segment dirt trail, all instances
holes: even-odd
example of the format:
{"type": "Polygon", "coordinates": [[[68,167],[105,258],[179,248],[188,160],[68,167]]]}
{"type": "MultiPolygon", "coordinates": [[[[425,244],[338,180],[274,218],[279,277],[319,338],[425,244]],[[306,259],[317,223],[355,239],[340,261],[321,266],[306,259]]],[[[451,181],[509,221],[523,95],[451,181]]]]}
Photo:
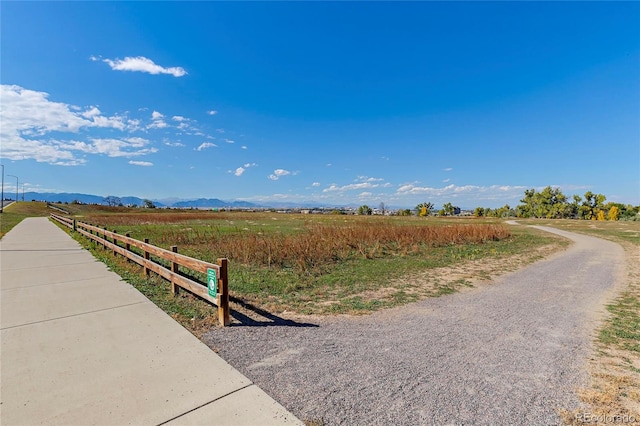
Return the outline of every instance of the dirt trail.
{"type": "Polygon", "coordinates": [[[592,334],[624,266],[624,252],[619,245],[597,238],[541,227],[571,239],[575,243],[566,251],[495,280],[493,284],[467,292],[432,299],[363,317],[311,319],[312,325],[292,322],[277,322],[272,326],[240,326],[211,330],[204,338],[209,345],[219,350],[219,354],[301,419],[324,421],[324,425],[521,424],[560,424],[557,408],[579,408],[574,389],[587,384],[586,362],[591,349],[592,334]]]}

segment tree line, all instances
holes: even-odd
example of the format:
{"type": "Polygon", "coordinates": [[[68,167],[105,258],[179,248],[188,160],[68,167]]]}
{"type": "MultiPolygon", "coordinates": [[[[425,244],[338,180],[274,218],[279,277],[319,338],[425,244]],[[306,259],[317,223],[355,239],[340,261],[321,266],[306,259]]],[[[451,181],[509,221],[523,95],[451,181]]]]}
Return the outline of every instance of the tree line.
{"type": "Polygon", "coordinates": [[[524,218],[569,218],[591,220],[617,220],[621,219],[630,220],[637,219],[640,212],[640,206],[627,205],[620,203],[609,202],[605,204],[606,196],[602,194],[596,194],[590,191],[585,192],[584,197],[575,195],[570,199],[561,192],[559,188],[548,186],[538,193],[535,189],[525,190],[524,198],[520,202],[516,209],[516,216],[524,218]]]}
{"type": "MultiPolygon", "coordinates": [[[[640,220],[640,206],[611,202],[605,203],[606,197],[602,194],[597,194],[587,190],[583,197],[575,194],[570,198],[563,194],[559,188],[548,186],[541,191],[533,189],[525,190],[524,195],[519,204],[514,208],[506,204],[502,207],[493,208],[476,207],[472,214],[477,217],[507,217],[530,218],[563,219],[605,220],[640,220]]],[[[451,203],[445,203],[440,210],[436,210],[434,204],[430,202],[418,203],[413,210],[405,209],[396,211],[396,215],[405,216],[431,216],[435,215],[444,216],[453,216],[461,213],[461,209],[451,203]]],[[[372,209],[365,205],[358,209],[358,214],[372,214],[372,209]]]]}

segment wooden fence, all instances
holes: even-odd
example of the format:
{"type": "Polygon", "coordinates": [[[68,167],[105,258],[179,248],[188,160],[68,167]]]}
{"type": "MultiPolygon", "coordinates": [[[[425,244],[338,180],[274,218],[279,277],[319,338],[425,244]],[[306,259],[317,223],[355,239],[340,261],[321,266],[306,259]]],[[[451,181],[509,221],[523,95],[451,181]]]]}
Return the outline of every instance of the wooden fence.
{"type": "Polygon", "coordinates": [[[107,230],[52,213],[51,218],[105,247],[143,266],[146,275],[152,271],[171,282],[172,293],[176,295],[181,287],[218,306],[218,318],[221,325],[226,326],[230,324],[230,316],[228,282],[228,259],[224,258],[217,259],[217,264],[210,263],[186,256],[177,253],[177,246],[173,246],[171,251],[149,244],[148,239],[143,242],[129,237],[128,234],[124,236],[107,230]],[[195,271],[207,274],[208,280],[217,284],[217,291],[214,297],[211,293],[211,285],[206,285],[180,274],[178,269],[180,266],[195,271]],[[155,262],[151,259],[151,255],[170,262],[170,268],[155,262]],[[133,252],[130,247],[135,247],[141,251],[142,255],[133,252]]]}

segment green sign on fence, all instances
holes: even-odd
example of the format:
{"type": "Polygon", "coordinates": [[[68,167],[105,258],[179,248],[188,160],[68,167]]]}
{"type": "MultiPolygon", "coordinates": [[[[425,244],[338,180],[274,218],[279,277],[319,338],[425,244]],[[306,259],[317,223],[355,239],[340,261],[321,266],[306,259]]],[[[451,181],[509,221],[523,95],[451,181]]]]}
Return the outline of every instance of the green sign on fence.
{"type": "Polygon", "coordinates": [[[217,297],[217,277],[216,270],[214,269],[207,269],[208,291],[209,295],[213,297],[217,297]]]}

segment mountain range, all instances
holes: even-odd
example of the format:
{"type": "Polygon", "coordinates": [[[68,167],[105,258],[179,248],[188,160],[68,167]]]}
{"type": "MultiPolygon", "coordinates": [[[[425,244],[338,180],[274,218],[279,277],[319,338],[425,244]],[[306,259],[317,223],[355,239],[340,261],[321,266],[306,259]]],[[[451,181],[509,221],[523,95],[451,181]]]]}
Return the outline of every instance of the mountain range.
{"type": "MultiPolygon", "coordinates": [[[[334,207],[313,202],[294,203],[278,202],[271,203],[264,205],[238,200],[222,200],[215,198],[202,198],[189,200],[174,198],[169,198],[165,199],[153,199],[149,200],[157,207],[190,208],[234,208],[238,209],[247,208],[303,208],[326,207],[334,207]]],[[[55,193],[25,192],[23,197],[19,194],[20,199],[27,201],[42,201],[61,204],[68,203],[77,202],[85,204],[92,204],[107,205],[111,203],[120,204],[127,206],[145,206],[145,199],[133,196],[126,196],[122,197],[112,196],[105,197],[96,195],[75,193],[55,193]]],[[[5,194],[5,199],[16,198],[11,194],[5,194]]]]}

